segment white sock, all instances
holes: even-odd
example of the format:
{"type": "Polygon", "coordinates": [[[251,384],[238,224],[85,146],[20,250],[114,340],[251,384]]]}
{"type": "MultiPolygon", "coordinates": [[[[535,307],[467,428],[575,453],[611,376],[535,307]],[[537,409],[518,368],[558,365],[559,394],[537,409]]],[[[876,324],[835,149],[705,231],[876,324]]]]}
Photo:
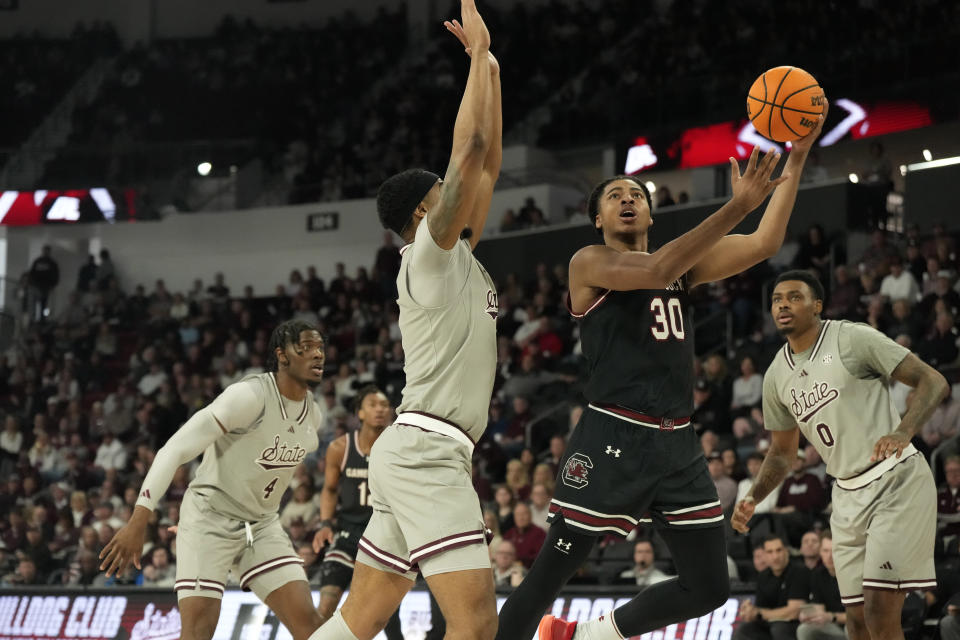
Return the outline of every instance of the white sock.
{"type": "Polygon", "coordinates": [[[572,640],[624,640],[624,637],[618,628],[614,619],[612,610],[609,614],[601,615],[599,618],[585,622],[578,623],[573,636],[572,640]]]}
{"type": "Polygon", "coordinates": [[[342,617],[341,611],[338,609],[332,616],[309,636],[308,640],[359,640],[353,633],[342,617]]]}

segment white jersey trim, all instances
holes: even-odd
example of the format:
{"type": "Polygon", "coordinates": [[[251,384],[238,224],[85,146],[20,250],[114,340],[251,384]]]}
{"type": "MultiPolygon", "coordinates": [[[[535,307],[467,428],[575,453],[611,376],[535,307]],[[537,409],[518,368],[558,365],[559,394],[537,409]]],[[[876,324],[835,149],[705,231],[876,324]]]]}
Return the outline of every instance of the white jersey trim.
{"type": "Polygon", "coordinates": [[[471,456],[473,452],[474,444],[467,434],[459,428],[442,420],[425,415],[421,413],[411,412],[403,412],[398,415],[394,424],[402,424],[416,427],[450,437],[457,440],[469,448],[471,456]]]}
{"type": "Polygon", "coordinates": [[[894,456],[889,457],[858,475],[844,479],[836,478],[836,484],[841,488],[847,490],[856,490],[861,488],[879,478],[886,472],[919,452],[911,443],[904,450],[902,456],[898,458],[894,456]]]}

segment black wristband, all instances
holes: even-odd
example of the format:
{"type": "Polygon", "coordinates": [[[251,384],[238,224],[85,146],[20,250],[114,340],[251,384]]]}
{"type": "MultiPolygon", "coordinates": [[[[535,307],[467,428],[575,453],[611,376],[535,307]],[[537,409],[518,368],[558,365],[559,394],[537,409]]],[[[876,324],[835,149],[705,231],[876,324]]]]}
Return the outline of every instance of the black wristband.
{"type": "Polygon", "coordinates": [[[333,521],[329,519],[325,519],[327,520],[321,520],[319,524],[319,528],[321,529],[329,527],[329,528],[333,529],[333,521]]]}

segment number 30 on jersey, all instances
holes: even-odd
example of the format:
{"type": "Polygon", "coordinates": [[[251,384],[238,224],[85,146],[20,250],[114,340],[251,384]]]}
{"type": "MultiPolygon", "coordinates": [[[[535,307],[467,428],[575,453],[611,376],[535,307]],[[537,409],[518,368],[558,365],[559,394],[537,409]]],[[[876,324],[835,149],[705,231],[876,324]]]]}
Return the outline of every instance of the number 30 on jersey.
{"type": "Polygon", "coordinates": [[[671,335],[678,340],[684,340],[685,336],[683,312],[680,300],[676,298],[670,298],[664,303],[664,298],[656,297],[650,301],[650,310],[654,315],[651,331],[654,338],[659,341],[667,340],[671,335]]]}

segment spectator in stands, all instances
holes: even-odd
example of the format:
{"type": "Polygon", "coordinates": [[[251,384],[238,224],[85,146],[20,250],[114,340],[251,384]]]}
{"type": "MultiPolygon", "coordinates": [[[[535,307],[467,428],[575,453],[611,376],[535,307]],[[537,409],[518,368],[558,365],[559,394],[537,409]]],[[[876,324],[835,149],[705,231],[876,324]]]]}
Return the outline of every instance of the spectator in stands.
{"type": "Polygon", "coordinates": [[[691,416],[691,422],[698,433],[708,433],[716,434],[727,430],[727,415],[726,408],[721,405],[721,401],[715,395],[713,386],[703,378],[696,380],[694,388],[694,410],[691,416]]]}
{"type": "Polygon", "coordinates": [[[49,316],[49,297],[59,282],[60,276],[58,263],[53,259],[51,245],[45,245],[42,250],[42,255],[35,259],[31,266],[29,273],[29,281],[35,296],[36,304],[33,310],[33,320],[41,320],[49,316]]]}
{"type": "Polygon", "coordinates": [[[0,582],[0,586],[7,587],[15,587],[35,585],[40,584],[36,566],[32,560],[28,558],[23,558],[18,563],[15,571],[5,576],[0,582]]]}
{"type": "Polygon", "coordinates": [[[763,376],[757,372],[755,362],[751,356],[744,356],[740,363],[740,375],[733,381],[731,405],[732,414],[736,416],[747,415],[751,409],[760,405],[763,387],[763,376]]]}
{"type": "Polygon", "coordinates": [[[513,543],[508,540],[501,540],[493,552],[493,570],[495,587],[515,588],[521,583],[526,574],[527,568],[518,560],[516,549],[513,543]]]}
{"type": "Polygon", "coordinates": [[[657,194],[658,198],[657,203],[657,208],[676,205],[676,203],[671,194],[669,187],[662,185],[657,190],[657,194]]]}
{"type": "Polygon", "coordinates": [[[839,265],[834,270],[834,276],[835,284],[831,293],[829,303],[824,312],[824,316],[831,319],[849,319],[855,317],[856,310],[862,291],[858,280],[850,277],[850,271],[846,265],[839,265]]]}
{"type": "Polygon", "coordinates": [[[94,466],[101,473],[105,473],[113,471],[121,471],[125,469],[127,464],[127,453],[126,449],[120,441],[116,439],[113,433],[108,431],[104,434],[103,439],[96,451],[96,455],[94,461],[94,466]]]}
{"type": "Polygon", "coordinates": [[[803,563],[807,569],[812,570],[819,566],[821,562],[820,545],[820,536],[816,531],[810,530],[803,534],[801,539],[800,554],[803,563]]]}
{"type": "Polygon", "coordinates": [[[318,508],[314,500],[314,493],[311,481],[305,482],[301,482],[293,491],[293,499],[288,502],[281,512],[280,519],[283,526],[288,528],[295,518],[299,518],[304,522],[310,522],[318,513],[318,508]]]}
{"type": "Polygon", "coordinates": [[[520,459],[515,458],[508,461],[506,469],[506,487],[512,492],[515,501],[525,501],[529,498],[530,490],[530,478],[525,467],[520,459]]]}
{"type": "Polygon", "coordinates": [[[68,586],[93,586],[100,573],[98,559],[95,553],[89,550],[83,549],[76,554],[74,561],[67,572],[63,575],[64,584],[68,586]]]}
{"type": "Polygon", "coordinates": [[[534,525],[546,531],[549,527],[547,520],[549,513],[550,502],[552,498],[552,491],[545,485],[541,483],[535,483],[530,492],[530,500],[531,520],[534,525]]]}
{"type": "Polygon", "coordinates": [[[791,563],[784,539],[773,535],[764,541],[763,547],[769,567],[759,573],[756,583],[756,601],[744,600],[740,607],[740,624],[733,634],[733,640],[795,640],[799,613],[807,601],[810,591],[809,571],[801,565],[791,563]]]}
{"type": "Polygon", "coordinates": [[[802,608],[799,614],[800,625],[797,630],[796,640],[845,640],[846,636],[844,628],[846,620],[845,608],[841,600],[832,553],[832,535],[828,528],[818,536],[819,562],[812,570],[810,576],[810,601],[814,605],[802,608]]]}
{"type": "Polygon", "coordinates": [[[170,562],[169,552],[165,547],[159,546],[152,549],[150,556],[150,563],[143,567],[142,580],[142,585],[146,587],[170,587],[174,585],[176,572],[176,566],[170,562]]]}
{"type": "Polygon", "coordinates": [[[936,318],[933,327],[924,340],[918,344],[917,353],[927,363],[935,367],[945,367],[954,363],[960,353],[957,346],[958,332],[954,324],[954,317],[949,311],[941,311],[936,313],[936,318]]]}
{"type": "Polygon", "coordinates": [[[953,456],[947,458],[943,465],[945,480],[938,490],[938,504],[937,521],[940,534],[946,536],[960,536],[960,456],[953,456]]]}
{"type": "Polygon", "coordinates": [[[801,240],[800,247],[793,261],[794,268],[808,270],[815,270],[821,279],[830,271],[830,245],[826,240],[823,228],[817,223],[808,228],[806,237],[801,240]]]}
{"type": "Polygon", "coordinates": [[[559,469],[566,447],[566,439],[563,435],[557,434],[550,438],[548,450],[538,456],[538,462],[549,464],[555,476],[559,469]]]}
{"type": "Polygon", "coordinates": [[[643,588],[672,578],[655,566],[655,552],[652,543],[648,540],[639,540],[634,544],[633,557],[633,566],[619,573],[616,582],[636,585],[643,588]]]}
{"type": "MultiPolygon", "coordinates": [[[[921,430],[920,436],[931,452],[946,440],[957,435],[960,430],[960,400],[954,399],[952,395],[948,395],[935,409],[921,430]]],[[[907,399],[908,406],[912,399],[912,394],[907,399]]]]}
{"type": "Polygon", "coordinates": [[[881,283],[880,292],[889,302],[904,300],[914,304],[920,296],[920,288],[912,273],[904,268],[901,256],[894,254],[890,260],[890,273],[884,277],[881,283]]]}
{"type": "Polygon", "coordinates": [[[494,498],[499,526],[499,529],[503,534],[514,527],[514,521],[513,510],[516,503],[513,492],[505,485],[501,484],[496,487],[494,493],[494,498]]]}
{"type": "Polygon", "coordinates": [[[906,335],[912,343],[918,340],[921,335],[921,330],[916,317],[912,312],[912,303],[905,299],[901,299],[892,303],[892,316],[887,324],[885,332],[887,336],[896,340],[899,336],[906,335]]]}
{"type": "Polygon", "coordinates": [[[525,502],[518,502],[513,509],[514,527],[504,532],[503,539],[513,543],[515,547],[517,558],[527,569],[531,566],[546,538],[546,531],[532,524],[530,507],[525,502]]]}
{"type": "Polygon", "coordinates": [[[725,470],[721,452],[717,451],[713,451],[707,457],[709,473],[716,487],[722,508],[725,514],[729,513],[735,503],[737,492],[737,485],[732,478],[727,475],[725,470]]]}
{"type": "Polygon", "coordinates": [[[0,435],[0,477],[7,477],[12,471],[18,459],[24,443],[23,433],[20,430],[19,419],[12,413],[6,416],[4,420],[4,428],[0,435]]]}
{"type": "Polygon", "coordinates": [[[810,529],[826,504],[826,496],[823,486],[818,478],[806,470],[805,452],[800,450],[793,463],[792,474],[785,479],[780,489],[775,512],[785,527],[788,538],[792,546],[799,546],[803,534],[810,529]]]}

